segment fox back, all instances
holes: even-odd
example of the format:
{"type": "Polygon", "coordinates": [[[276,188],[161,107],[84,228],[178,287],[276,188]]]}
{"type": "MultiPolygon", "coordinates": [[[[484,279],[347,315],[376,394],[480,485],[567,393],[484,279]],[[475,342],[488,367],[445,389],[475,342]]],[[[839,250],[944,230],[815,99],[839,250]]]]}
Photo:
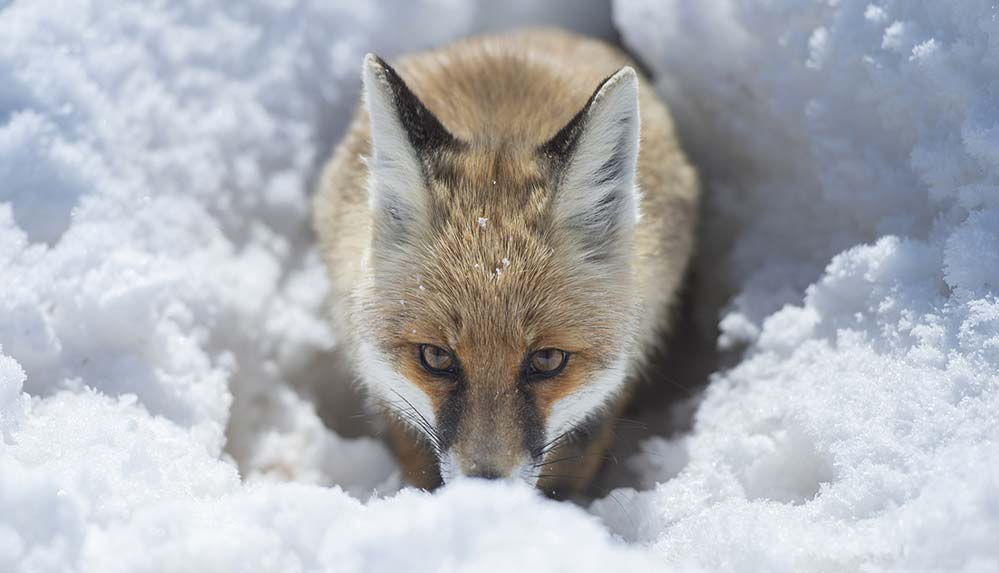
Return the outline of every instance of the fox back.
{"type": "Polygon", "coordinates": [[[623,54],[600,42],[553,31],[528,31],[468,40],[399,61],[395,69],[373,55],[364,60],[364,103],[324,172],[315,201],[315,225],[331,279],[333,317],[360,379],[378,404],[421,434],[434,450],[444,481],[459,475],[520,478],[533,483],[552,444],[595,415],[620,395],[667,329],[669,309],[690,258],[698,194],[697,178],[678,147],[667,110],[623,54]]]}

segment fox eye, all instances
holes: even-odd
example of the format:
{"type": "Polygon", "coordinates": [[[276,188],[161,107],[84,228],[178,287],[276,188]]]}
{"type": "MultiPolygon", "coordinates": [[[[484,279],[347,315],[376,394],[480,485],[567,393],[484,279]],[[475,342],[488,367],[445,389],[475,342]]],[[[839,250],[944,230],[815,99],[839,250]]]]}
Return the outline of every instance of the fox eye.
{"type": "Polygon", "coordinates": [[[451,353],[437,346],[426,344],[422,344],[419,349],[420,359],[424,368],[435,374],[445,374],[453,372],[453,369],[455,361],[451,353]]]}
{"type": "Polygon", "coordinates": [[[568,359],[568,353],[562,350],[551,348],[547,348],[532,353],[530,357],[530,367],[531,373],[543,377],[550,377],[559,374],[564,368],[568,359]]]}

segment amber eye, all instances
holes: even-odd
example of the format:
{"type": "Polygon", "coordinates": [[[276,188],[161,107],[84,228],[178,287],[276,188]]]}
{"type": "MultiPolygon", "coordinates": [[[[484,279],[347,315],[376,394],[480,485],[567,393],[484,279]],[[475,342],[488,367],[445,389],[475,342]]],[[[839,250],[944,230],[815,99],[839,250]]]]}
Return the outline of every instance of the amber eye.
{"type": "Polygon", "coordinates": [[[420,345],[420,357],[423,366],[433,373],[438,374],[451,373],[453,369],[455,361],[451,353],[437,346],[426,344],[420,345]]]}
{"type": "Polygon", "coordinates": [[[530,358],[530,366],[532,373],[544,377],[557,375],[566,365],[568,358],[568,353],[562,350],[551,348],[535,351],[530,358]]]}

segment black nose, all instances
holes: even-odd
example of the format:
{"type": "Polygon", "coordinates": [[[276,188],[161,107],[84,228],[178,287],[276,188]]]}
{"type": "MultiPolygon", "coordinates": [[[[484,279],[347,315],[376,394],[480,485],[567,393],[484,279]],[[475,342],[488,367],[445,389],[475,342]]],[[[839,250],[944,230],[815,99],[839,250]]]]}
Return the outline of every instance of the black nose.
{"type": "Polygon", "coordinates": [[[493,468],[487,467],[479,468],[472,472],[468,473],[468,477],[473,477],[492,480],[501,479],[505,476],[499,471],[493,468]]]}

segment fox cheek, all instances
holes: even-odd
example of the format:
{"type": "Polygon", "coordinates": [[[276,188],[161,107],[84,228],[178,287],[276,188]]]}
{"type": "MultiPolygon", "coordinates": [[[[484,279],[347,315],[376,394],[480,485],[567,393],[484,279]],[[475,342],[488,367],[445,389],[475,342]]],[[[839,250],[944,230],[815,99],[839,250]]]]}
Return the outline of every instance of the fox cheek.
{"type": "Polygon", "coordinates": [[[378,405],[393,412],[404,422],[418,431],[429,435],[428,428],[434,428],[437,424],[436,414],[430,397],[422,391],[411,381],[391,366],[391,359],[380,351],[374,343],[362,340],[358,346],[361,372],[378,405]]]}
{"type": "Polygon", "coordinates": [[[562,397],[552,405],[551,410],[545,422],[545,430],[549,440],[573,428],[578,427],[594,417],[605,413],[607,407],[619,394],[624,387],[627,376],[627,356],[621,356],[611,367],[600,373],[571,393],[562,397]]]}

